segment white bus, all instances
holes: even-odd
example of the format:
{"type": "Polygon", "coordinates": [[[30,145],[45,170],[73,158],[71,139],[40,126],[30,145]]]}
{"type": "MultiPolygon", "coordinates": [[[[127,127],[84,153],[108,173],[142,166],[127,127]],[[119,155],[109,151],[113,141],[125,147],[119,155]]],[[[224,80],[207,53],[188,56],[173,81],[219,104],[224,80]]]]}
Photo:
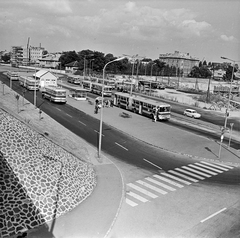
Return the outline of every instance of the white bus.
{"type": "Polygon", "coordinates": [[[76,100],[80,100],[82,101],[87,99],[87,94],[88,90],[83,88],[71,88],[70,90],[69,88],[69,93],[70,91],[69,97],[74,98],[76,100]]]}
{"type": "Polygon", "coordinates": [[[29,90],[39,90],[39,80],[37,80],[31,77],[21,76],[19,78],[19,84],[29,90]]]}
{"type": "Polygon", "coordinates": [[[66,90],[62,88],[55,86],[46,86],[42,92],[42,97],[47,99],[51,102],[67,103],[65,102],[67,102],[66,97],[66,90]]]}
{"type": "Polygon", "coordinates": [[[19,76],[17,72],[12,71],[8,71],[7,74],[7,76],[10,80],[15,81],[19,80],[19,76]]]}
{"type": "Polygon", "coordinates": [[[87,90],[91,91],[92,86],[92,82],[88,80],[83,80],[82,83],[83,88],[87,89],[87,90]]]}
{"type": "Polygon", "coordinates": [[[146,98],[141,96],[131,95],[127,93],[117,92],[114,95],[114,105],[129,110],[133,112],[153,118],[154,116],[155,109],[157,109],[157,120],[169,120],[171,116],[171,106],[168,104],[151,99],[146,98]]]}
{"type": "Polygon", "coordinates": [[[92,83],[91,92],[99,95],[102,95],[102,88],[103,90],[103,96],[107,96],[111,97],[112,95],[112,91],[113,93],[114,86],[107,85],[103,85],[100,83],[92,83]]]}

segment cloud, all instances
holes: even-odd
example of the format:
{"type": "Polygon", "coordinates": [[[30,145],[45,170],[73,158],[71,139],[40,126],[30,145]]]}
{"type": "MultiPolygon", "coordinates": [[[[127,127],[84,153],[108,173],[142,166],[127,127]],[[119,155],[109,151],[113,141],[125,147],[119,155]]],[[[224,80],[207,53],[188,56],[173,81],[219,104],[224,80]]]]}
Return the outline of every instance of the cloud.
{"type": "Polygon", "coordinates": [[[220,37],[223,41],[232,42],[236,41],[236,38],[234,36],[230,36],[222,35],[220,37]]]}

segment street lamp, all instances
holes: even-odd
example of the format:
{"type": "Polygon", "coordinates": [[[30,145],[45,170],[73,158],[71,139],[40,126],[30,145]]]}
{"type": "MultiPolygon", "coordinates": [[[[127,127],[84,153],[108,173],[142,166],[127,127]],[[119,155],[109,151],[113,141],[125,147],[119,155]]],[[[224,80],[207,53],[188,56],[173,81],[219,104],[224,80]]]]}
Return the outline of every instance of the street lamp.
{"type": "Polygon", "coordinates": [[[34,83],[35,81],[34,86],[34,102],[35,110],[37,108],[36,105],[36,63],[35,65],[35,79],[34,83]]]}
{"type": "Polygon", "coordinates": [[[220,57],[223,59],[228,60],[232,62],[233,62],[233,66],[231,78],[230,85],[228,100],[227,104],[227,108],[225,113],[225,117],[224,126],[222,131],[221,140],[219,151],[219,156],[218,156],[220,160],[221,153],[221,149],[222,143],[224,137],[224,133],[226,129],[228,117],[229,116],[229,112],[227,111],[229,111],[230,103],[230,98],[232,89],[232,85],[234,72],[235,61],[226,57],[220,57]]]}
{"type": "Polygon", "coordinates": [[[107,63],[105,65],[103,69],[103,76],[102,87],[101,102],[102,106],[101,109],[100,122],[99,137],[99,145],[98,154],[98,158],[100,158],[101,154],[101,146],[102,136],[102,132],[103,116],[103,108],[104,92],[104,86],[105,72],[106,66],[110,64],[111,63],[118,61],[119,61],[125,58],[126,57],[122,57],[118,58],[107,63]]]}

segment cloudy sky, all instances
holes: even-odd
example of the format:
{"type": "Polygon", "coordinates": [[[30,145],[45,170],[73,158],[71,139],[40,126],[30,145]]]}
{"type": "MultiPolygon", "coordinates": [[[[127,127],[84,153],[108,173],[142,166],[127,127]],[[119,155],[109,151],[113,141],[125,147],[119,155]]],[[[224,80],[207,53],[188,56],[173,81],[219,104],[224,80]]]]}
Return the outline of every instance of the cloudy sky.
{"type": "Polygon", "coordinates": [[[51,52],[58,52],[75,50],[76,52],[87,49],[112,54],[117,57],[123,54],[133,55],[137,54],[148,58],[157,59],[160,53],[172,53],[176,50],[187,53],[202,60],[217,62],[222,62],[221,55],[236,60],[240,60],[240,0],[137,0],[133,1],[121,0],[0,0],[0,50],[10,50],[12,45],[19,45],[26,46],[30,36],[30,45],[35,46],[41,45],[51,52]]]}

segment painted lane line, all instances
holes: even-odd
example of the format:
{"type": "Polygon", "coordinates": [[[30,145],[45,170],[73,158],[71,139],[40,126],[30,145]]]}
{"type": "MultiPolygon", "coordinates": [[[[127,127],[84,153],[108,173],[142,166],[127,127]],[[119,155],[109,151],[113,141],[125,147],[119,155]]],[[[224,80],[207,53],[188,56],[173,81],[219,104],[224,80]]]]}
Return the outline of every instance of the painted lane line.
{"type": "Polygon", "coordinates": [[[189,180],[193,182],[197,182],[200,181],[193,178],[191,178],[178,172],[171,170],[167,171],[171,173],[172,173],[181,177],[189,180]]]}
{"type": "Polygon", "coordinates": [[[184,186],[169,179],[163,177],[159,175],[153,175],[153,177],[154,177],[161,180],[173,185],[180,188],[184,187],[184,186]]]}
{"type": "MultiPolygon", "coordinates": [[[[95,132],[99,134],[100,133],[96,130],[94,130],[95,132]]],[[[102,136],[105,136],[103,133],[102,136]]]]}
{"type": "Polygon", "coordinates": [[[187,181],[181,179],[177,177],[167,173],[161,173],[161,175],[163,175],[167,177],[171,178],[182,183],[187,184],[185,185],[190,185],[191,183],[187,181]]]}
{"type": "Polygon", "coordinates": [[[136,181],[136,182],[142,185],[155,191],[164,195],[168,193],[167,192],[154,186],[152,186],[152,185],[140,180],[136,181]]]}
{"type": "Polygon", "coordinates": [[[137,206],[138,204],[132,201],[127,198],[125,199],[127,200],[125,200],[127,204],[128,204],[133,207],[137,206]]]}
{"type": "Polygon", "coordinates": [[[131,183],[130,183],[126,185],[128,185],[128,186],[146,195],[153,198],[157,198],[158,196],[146,190],[131,183]]]}
{"type": "Polygon", "coordinates": [[[116,142],[115,143],[115,144],[124,149],[127,151],[129,150],[125,147],[116,142]]]}
{"type": "Polygon", "coordinates": [[[199,167],[195,165],[189,164],[188,166],[195,168],[204,172],[208,173],[212,175],[219,175],[216,173],[203,168],[199,167]]]}
{"type": "Polygon", "coordinates": [[[206,179],[202,177],[192,173],[183,169],[178,168],[174,169],[176,170],[189,175],[193,177],[197,178],[201,180],[202,180],[206,179]]]}
{"type": "Polygon", "coordinates": [[[235,167],[231,167],[231,166],[220,163],[216,162],[213,162],[213,163],[218,165],[221,166],[225,167],[226,168],[233,169],[235,167]]]}
{"type": "Polygon", "coordinates": [[[86,124],[80,121],[77,121],[80,123],[85,126],[86,126],[86,124]]]}
{"type": "Polygon", "coordinates": [[[217,169],[213,168],[212,168],[206,165],[198,163],[194,163],[197,164],[199,166],[206,168],[219,173],[223,173],[224,172],[217,169]]]}
{"type": "Polygon", "coordinates": [[[145,178],[145,179],[153,183],[162,187],[171,191],[175,191],[176,189],[162,183],[149,177],[145,178]]]}
{"type": "Polygon", "coordinates": [[[190,171],[200,175],[203,176],[208,177],[208,178],[212,177],[212,176],[201,172],[194,169],[190,168],[186,166],[183,166],[181,167],[190,171]]]}
{"type": "Polygon", "coordinates": [[[201,223],[202,223],[211,218],[222,212],[228,208],[225,208],[221,209],[221,210],[217,212],[202,220],[201,219],[201,223]]]}
{"type": "Polygon", "coordinates": [[[228,169],[223,168],[214,164],[203,161],[200,162],[216,168],[226,171],[228,171],[228,169]]]}
{"type": "Polygon", "coordinates": [[[72,116],[71,115],[66,113],[66,115],[72,118],[72,116]]]}
{"type": "Polygon", "coordinates": [[[56,109],[60,111],[62,110],[58,108],[57,108],[56,109]]]}
{"type": "Polygon", "coordinates": [[[142,202],[146,202],[150,201],[146,199],[145,198],[140,196],[137,194],[130,191],[130,192],[127,193],[127,195],[129,195],[141,201],[142,202]]]}
{"type": "Polygon", "coordinates": [[[160,169],[161,171],[162,169],[162,168],[147,160],[148,159],[143,159],[143,160],[156,167],[160,169]]]}

